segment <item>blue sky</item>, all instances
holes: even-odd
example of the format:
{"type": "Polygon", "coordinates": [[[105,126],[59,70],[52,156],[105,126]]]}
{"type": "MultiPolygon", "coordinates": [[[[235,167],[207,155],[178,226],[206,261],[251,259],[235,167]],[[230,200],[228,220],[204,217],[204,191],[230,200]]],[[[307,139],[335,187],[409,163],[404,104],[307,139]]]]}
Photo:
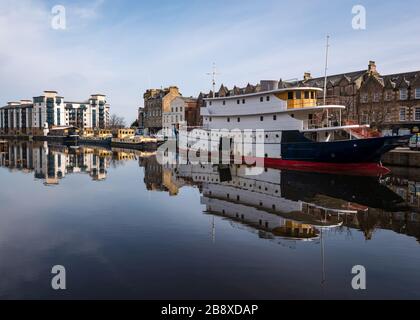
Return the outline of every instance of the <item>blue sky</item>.
{"type": "Polygon", "coordinates": [[[417,0],[397,1],[302,0],[298,1],[264,0],[186,1],[130,1],[102,0],[82,1],[0,0],[0,104],[37,95],[45,89],[55,89],[70,100],[82,100],[97,92],[107,94],[113,112],[122,115],[130,122],[136,117],[137,108],[142,105],[142,95],[146,88],[178,85],[185,96],[196,96],[201,91],[211,90],[211,80],[206,74],[216,62],[220,74],[216,83],[229,86],[256,83],[262,79],[285,79],[302,78],[304,72],[309,71],[316,76],[322,75],[324,66],[325,37],[328,32],[331,36],[330,74],[365,69],[369,60],[375,60],[381,74],[420,70],[420,6],[417,0]],[[367,30],[355,31],[352,27],[352,7],[359,4],[364,5],[367,11],[367,30]],[[66,8],[67,30],[54,30],[51,26],[51,8],[59,4],[66,8]]]}

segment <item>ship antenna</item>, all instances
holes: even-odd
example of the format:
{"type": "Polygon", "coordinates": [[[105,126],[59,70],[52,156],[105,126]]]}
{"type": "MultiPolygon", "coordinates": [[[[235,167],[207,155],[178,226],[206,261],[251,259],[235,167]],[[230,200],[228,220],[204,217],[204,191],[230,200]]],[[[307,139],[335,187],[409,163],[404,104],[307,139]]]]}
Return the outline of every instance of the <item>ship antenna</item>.
{"type": "Polygon", "coordinates": [[[213,63],[213,69],[211,73],[208,73],[206,74],[212,76],[212,82],[213,94],[213,98],[215,98],[216,82],[216,76],[221,74],[219,73],[217,73],[216,70],[216,65],[217,64],[213,63]]]}
{"type": "Polygon", "coordinates": [[[330,46],[329,43],[330,37],[331,36],[327,35],[326,52],[325,69],[324,89],[324,105],[326,105],[327,89],[328,69],[328,65],[329,51],[330,46]]]}

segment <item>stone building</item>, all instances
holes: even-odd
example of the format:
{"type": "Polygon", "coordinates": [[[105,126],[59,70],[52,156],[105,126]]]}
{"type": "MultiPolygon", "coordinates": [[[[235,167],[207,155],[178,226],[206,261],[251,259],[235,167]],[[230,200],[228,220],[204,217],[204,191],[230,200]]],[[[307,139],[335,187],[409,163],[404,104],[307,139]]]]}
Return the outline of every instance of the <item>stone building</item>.
{"type": "MultiPolygon", "coordinates": [[[[353,72],[330,76],[328,77],[327,88],[327,95],[326,104],[334,104],[345,105],[347,108],[344,118],[348,121],[354,121],[363,124],[369,124],[380,129],[386,134],[408,134],[419,131],[420,123],[420,71],[416,71],[396,74],[382,75],[378,72],[375,61],[370,61],[367,70],[353,72]]],[[[324,88],[324,78],[312,78],[310,74],[306,73],[303,81],[299,82],[299,85],[310,86],[324,88]]],[[[323,93],[319,93],[319,102],[323,103],[322,97],[323,93]]]]}
{"type": "Polygon", "coordinates": [[[162,117],[164,112],[169,112],[171,103],[176,97],[180,97],[181,95],[178,88],[175,86],[163,89],[148,89],[144,95],[144,122],[145,128],[148,132],[153,134],[159,132],[163,127],[163,119],[162,117]]]}
{"type": "Polygon", "coordinates": [[[144,109],[143,107],[139,107],[138,112],[138,127],[139,129],[143,129],[145,128],[144,115],[144,109]]]}
{"type": "Polygon", "coordinates": [[[165,132],[165,135],[170,136],[174,133],[174,129],[181,127],[185,127],[192,128],[196,127],[200,125],[200,113],[198,99],[194,98],[177,97],[171,102],[169,111],[163,113],[163,128],[165,132]]]}

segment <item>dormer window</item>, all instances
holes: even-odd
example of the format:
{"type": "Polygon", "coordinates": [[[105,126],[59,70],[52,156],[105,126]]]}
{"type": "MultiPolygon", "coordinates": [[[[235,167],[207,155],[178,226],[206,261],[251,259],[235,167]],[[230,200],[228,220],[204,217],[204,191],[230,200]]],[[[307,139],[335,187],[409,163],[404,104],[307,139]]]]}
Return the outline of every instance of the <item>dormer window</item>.
{"type": "Polygon", "coordinates": [[[400,89],[400,100],[407,100],[408,96],[408,90],[406,89],[400,89]]]}

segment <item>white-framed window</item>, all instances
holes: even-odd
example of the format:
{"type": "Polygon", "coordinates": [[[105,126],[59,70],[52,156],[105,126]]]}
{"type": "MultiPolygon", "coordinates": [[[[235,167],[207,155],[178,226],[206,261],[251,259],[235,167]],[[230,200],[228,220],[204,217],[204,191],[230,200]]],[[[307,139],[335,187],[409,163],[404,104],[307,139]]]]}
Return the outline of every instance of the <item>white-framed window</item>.
{"type": "Polygon", "coordinates": [[[374,93],[373,98],[373,102],[379,102],[380,100],[380,93],[374,93]]]}
{"type": "Polygon", "coordinates": [[[416,107],[418,108],[415,108],[415,121],[420,121],[420,107],[416,107]]]}
{"type": "Polygon", "coordinates": [[[400,100],[407,100],[408,98],[408,90],[406,89],[400,89],[400,100]]]}
{"type": "Polygon", "coordinates": [[[415,99],[420,99],[420,88],[416,88],[415,91],[415,99]]]}
{"type": "Polygon", "coordinates": [[[405,107],[401,107],[403,108],[400,108],[400,113],[399,117],[400,121],[407,121],[407,109],[405,107]]]}

